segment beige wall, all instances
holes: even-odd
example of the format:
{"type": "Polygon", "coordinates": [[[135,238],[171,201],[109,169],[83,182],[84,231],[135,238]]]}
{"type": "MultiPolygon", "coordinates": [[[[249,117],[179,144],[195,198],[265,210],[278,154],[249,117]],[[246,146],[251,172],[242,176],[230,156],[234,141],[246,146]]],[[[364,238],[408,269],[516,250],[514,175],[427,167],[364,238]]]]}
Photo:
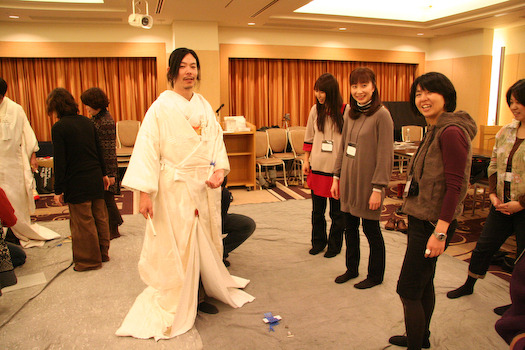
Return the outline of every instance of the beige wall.
{"type": "MultiPolygon", "coordinates": [[[[202,77],[199,90],[210,102],[213,108],[228,102],[228,57],[254,57],[358,60],[419,63],[421,73],[433,70],[440,71],[450,77],[458,91],[458,107],[467,110],[480,123],[486,122],[490,81],[493,30],[478,30],[457,35],[431,39],[399,37],[392,35],[367,35],[347,33],[328,33],[313,31],[288,30],[284,31],[253,28],[240,28],[218,27],[217,23],[203,22],[179,22],[171,26],[155,26],[149,31],[127,25],[61,25],[15,24],[0,21],[0,54],[17,58],[17,48],[7,47],[2,42],[56,43],[54,49],[47,54],[53,55],[55,49],[70,54],[101,55],[112,56],[115,49],[119,51],[123,47],[131,51],[140,51],[147,43],[164,45],[164,57],[160,58],[158,65],[160,90],[164,90],[168,56],[175,47],[184,46],[195,49],[201,59],[202,77]],[[70,42],[85,43],[78,46],[79,51],[73,50],[70,42]],[[112,43],[101,53],[99,43],[112,43]]],[[[525,76],[525,26],[495,32],[505,39],[507,54],[503,79],[504,90],[520,77],[525,76]]],[[[28,47],[34,56],[41,55],[41,46],[28,47]]],[[[510,119],[505,115],[504,120],[510,119]]]]}
{"type": "Polygon", "coordinates": [[[518,79],[525,79],[525,26],[496,31],[495,36],[496,45],[505,47],[505,52],[504,65],[502,77],[501,92],[499,107],[499,125],[504,125],[509,123],[513,120],[513,116],[508,107],[506,100],[506,93],[509,87],[513,85],[518,79]]]}

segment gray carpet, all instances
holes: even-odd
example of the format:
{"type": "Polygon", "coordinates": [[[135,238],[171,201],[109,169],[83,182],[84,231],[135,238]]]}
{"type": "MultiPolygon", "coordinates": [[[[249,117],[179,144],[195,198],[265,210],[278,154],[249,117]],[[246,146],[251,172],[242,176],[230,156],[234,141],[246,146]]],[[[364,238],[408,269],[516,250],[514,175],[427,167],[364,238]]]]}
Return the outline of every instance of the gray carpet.
{"type": "MultiPolygon", "coordinates": [[[[284,202],[232,206],[230,211],[251,216],[257,222],[257,229],[251,238],[230,255],[230,273],[252,280],[245,290],[257,299],[237,310],[215,301],[221,313],[214,315],[199,314],[191,331],[177,338],[158,341],[118,337],[114,334],[136,297],[145,287],[137,272],[137,264],[142,242],[145,220],[139,215],[125,216],[120,238],[111,241],[110,260],[101,270],[78,273],[70,267],[50,282],[55,275],[71,264],[71,246],[68,241],[47,243],[45,247],[27,249],[28,262],[16,270],[18,278],[43,272],[48,282],[47,287],[39,294],[45,284],[3,293],[0,303],[0,349],[286,349],[385,349],[389,336],[404,333],[402,307],[395,288],[406,245],[406,236],[396,231],[384,231],[387,255],[387,266],[384,284],[368,290],[357,290],[352,285],[366,277],[368,246],[365,236],[361,236],[362,258],[359,278],[341,285],[335,284],[334,278],[345,271],[344,253],[332,259],[310,255],[310,200],[291,200],[284,202]],[[262,320],[266,311],[281,316],[282,320],[272,333],[262,320]]],[[[446,255],[440,257],[435,281],[437,297],[436,308],[431,326],[432,349],[507,349],[493,328],[498,317],[491,311],[495,307],[509,303],[508,283],[489,274],[485,280],[478,282],[474,295],[455,300],[446,299],[445,293],[463,283],[466,277],[467,263],[446,255]]],[[[66,237],[69,233],[68,221],[42,222],[66,237]]],[[[389,349],[400,349],[392,345],[389,349]]]]}

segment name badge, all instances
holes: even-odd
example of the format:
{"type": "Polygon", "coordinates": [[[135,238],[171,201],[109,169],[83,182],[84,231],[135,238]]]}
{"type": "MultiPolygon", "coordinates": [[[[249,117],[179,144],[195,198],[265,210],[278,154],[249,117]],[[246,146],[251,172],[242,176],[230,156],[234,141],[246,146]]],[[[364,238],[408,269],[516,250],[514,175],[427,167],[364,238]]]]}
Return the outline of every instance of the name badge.
{"type": "Polygon", "coordinates": [[[506,172],[505,175],[504,181],[508,182],[512,182],[513,177],[513,173],[511,172],[506,172]]]}
{"type": "Polygon", "coordinates": [[[346,151],[346,155],[350,157],[355,157],[356,151],[356,144],[352,143],[348,143],[346,151]]]}
{"type": "Polygon", "coordinates": [[[406,198],[408,195],[412,180],[412,175],[409,175],[406,182],[404,190],[402,196],[404,198],[406,198]]]}
{"type": "Polygon", "coordinates": [[[322,141],[321,150],[323,152],[332,152],[333,150],[333,141],[331,140],[324,140],[322,141]]]}

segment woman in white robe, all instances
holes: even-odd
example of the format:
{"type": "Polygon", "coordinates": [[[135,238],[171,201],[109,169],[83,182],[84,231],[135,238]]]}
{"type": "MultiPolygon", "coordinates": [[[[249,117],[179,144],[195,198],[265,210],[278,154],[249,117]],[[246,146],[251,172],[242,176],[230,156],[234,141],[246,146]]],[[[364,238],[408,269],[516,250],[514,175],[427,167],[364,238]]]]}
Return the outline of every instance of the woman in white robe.
{"type": "Polygon", "coordinates": [[[210,105],[200,94],[193,93],[190,100],[170,89],[160,95],[147,112],[140,129],[131,159],[123,181],[123,185],[148,194],[151,199],[154,216],[147,219],[146,232],[139,263],[140,276],[148,286],[137,298],[116,335],[161,339],[169,338],[185,333],[193,327],[197,311],[199,282],[200,278],[206,294],[235,308],[252,301],[254,297],[236,288],[244,288],[249,281],[231,276],[222,262],[221,201],[221,188],[212,188],[206,183],[217,169],[224,169],[224,176],[230,170],[221,130],[210,105]],[[200,119],[200,127],[192,127],[191,122],[200,119]]]}
{"type": "Polygon", "coordinates": [[[32,191],[34,179],[31,167],[36,167],[36,159],[34,153],[39,150],[37,139],[21,106],[8,98],[0,94],[0,114],[0,186],[5,192],[15,211],[17,222],[11,229],[24,248],[43,245],[46,240],[60,238],[59,234],[45,227],[31,223],[30,215],[36,210],[32,191]],[[30,164],[31,158],[35,164],[30,164]]]}

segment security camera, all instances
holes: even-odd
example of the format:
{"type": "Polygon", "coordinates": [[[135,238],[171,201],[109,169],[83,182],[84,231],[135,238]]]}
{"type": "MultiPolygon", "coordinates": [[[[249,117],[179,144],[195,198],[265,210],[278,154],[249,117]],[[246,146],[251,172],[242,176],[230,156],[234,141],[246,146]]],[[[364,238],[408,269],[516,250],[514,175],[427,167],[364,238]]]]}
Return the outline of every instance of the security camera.
{"type": "Polygon", "coordinates": [[[136,13],[136,8],[135,10],[136,5],[140,4],[143,0],[132,0],[132,5],[133,13],[129,15],[128,19],[128,23],[133,26],[140,27],[145,28],[143,29],[148,29],[152,28],[153,22],[153,18],[149,15],[148,2],[144,1],[146,4],[146,14],[144,14],[136,13]]]}

